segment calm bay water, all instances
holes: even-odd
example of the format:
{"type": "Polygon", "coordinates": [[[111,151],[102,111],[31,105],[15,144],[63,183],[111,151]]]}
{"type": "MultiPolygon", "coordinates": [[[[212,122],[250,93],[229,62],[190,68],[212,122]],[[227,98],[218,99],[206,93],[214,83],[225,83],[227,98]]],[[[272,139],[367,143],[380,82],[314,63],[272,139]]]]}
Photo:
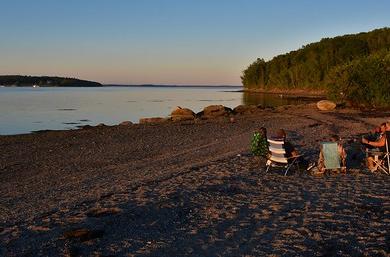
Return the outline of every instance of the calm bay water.
{"type": "Polygon", "coordinates": [[[232,92],[240,89],[239,87],[209,88],[211,87],[190,88],[178,87],[111,87],[89,88],[32,88],[28,87],[20,88],[0,87],[0,135],[18,134],[47,129],[53,130],[70,129],[76,128],[81,125],[95,125],[99,123],[104,123],[108,125],[114,125],[126,120],[137,122],[142,117],[149,117],[168,116],[173,109],[177,106],[187,107],[197,112],[201,111],[206,105],[221,104],[232,108],[241,104],[261,104],[265,106],[274,106],[299,103],[308,100],[302,99],[281,98],[277,95],[253,94],[238,92],[232,92]]]}

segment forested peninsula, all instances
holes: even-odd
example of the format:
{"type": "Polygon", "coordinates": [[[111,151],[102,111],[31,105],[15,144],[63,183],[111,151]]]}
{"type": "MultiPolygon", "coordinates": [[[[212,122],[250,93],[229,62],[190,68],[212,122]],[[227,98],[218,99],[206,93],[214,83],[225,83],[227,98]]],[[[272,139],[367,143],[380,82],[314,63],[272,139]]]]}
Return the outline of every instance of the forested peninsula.
{"type": "Polygon", "coordinates": [[[390,28],[383,28],[368,32],[350,35],[339,36],[334,38],[325,38],[318,42],[309,44],[296,51],[292,51],[286,54],[279,55],[268,61],[259,58],[245,69],[241,77],[243,85],[247,90],[272,91],[289,91],[300,90],[326,92],[329,98],[339,101],[343,101],[362,106],[377,107],[390,107],[390,28]]]}
{"type": "Polygon", "coordinates": [[[28,86],[51,87],[100,87],[103,85],[99,83],[91,81],[77,79],[75,78],[54,77],[52,76],[31,76],[9,75],[0,76],[0,86],[12,86],[21,87],[28,86]]]}

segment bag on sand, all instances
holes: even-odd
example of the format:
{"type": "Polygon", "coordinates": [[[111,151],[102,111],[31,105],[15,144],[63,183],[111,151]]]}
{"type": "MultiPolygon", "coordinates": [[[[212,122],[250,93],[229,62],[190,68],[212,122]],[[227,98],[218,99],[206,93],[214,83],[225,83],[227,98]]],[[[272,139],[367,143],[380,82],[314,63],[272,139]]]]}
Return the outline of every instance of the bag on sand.
{"type": "Polygon", "coordinates": [[[257,156],[266,157],[268,153],[268,147],[266,138],[263,137],[259,132],[255,132],[252,138],[251,143],[251,151],[253,155],[257,156]]]}

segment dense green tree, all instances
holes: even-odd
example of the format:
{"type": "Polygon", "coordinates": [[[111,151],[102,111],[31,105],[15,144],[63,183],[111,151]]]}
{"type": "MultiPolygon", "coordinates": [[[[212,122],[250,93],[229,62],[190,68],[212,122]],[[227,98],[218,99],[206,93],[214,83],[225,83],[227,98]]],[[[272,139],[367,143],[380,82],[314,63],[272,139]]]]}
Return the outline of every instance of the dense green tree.
{"type": "Polygon", "coordinates": [[[243,85],[247,88],[254,89],[300,89],[327,90],[329,83],[329,73],[335,68],[340,65],[345,65],[352,61],[380,52],[390,52],[390,28],[384,28],[369,32],[323,39],[319,42],[306,45],[300,49],[289,53],[277,56],[271,60],[266,62],[259,58],[245,69],[241,77],[243,85]]]}
{"type": "Polygon", "coordinates": [[[329,74],[328,78],[329,80],[328,88],[330,97],[336,100],[348,101],[349,102],[359,106],[372,107],[386,107],[390,106],[390,52],[383,50],[383,51],[355,60],[346,64],[335,67],[329,74]]]}

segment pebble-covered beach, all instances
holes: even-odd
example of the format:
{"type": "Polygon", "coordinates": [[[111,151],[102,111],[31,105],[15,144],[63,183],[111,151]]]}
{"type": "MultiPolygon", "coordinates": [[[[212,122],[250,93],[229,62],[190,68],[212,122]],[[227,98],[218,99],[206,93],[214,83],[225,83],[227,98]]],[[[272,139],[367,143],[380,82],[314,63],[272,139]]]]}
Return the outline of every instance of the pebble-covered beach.
{"type": "Polygon", "coordinates": [[[287,106],[218,118],[150,124],[129,124],[118,126],[102,126],[66,131],[51,131],[17,136],[0,136],[0,256],[388,256],[390,252],[390,202],[388,198],[390,175],[368,173],[360,163],[358,138],[381,123],[390,120],[390,112],[365,112],[349,109],[321,112],[313,104],[297,106],[287,106]],[[313,176],[303,171],[290,173],[287,177],[277,172],[265,173],[265,160],[251,155],[249,149],[252,132],[261,127],[266,127],[270,135],[280,128],[285,129],[290,140],[309,162],[317,160],[320,142],[328,139],[331,134],[340,134],[349,155],[348,174],[331,174],[324,176],[313,176]]]}

